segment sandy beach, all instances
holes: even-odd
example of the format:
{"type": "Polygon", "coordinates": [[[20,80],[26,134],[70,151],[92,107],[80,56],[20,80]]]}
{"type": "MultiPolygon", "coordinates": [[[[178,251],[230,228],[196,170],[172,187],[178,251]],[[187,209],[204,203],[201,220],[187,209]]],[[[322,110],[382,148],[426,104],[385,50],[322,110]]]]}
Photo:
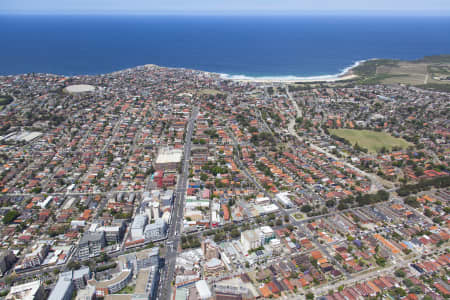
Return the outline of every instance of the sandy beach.
{"type": "Polygon", "coordinates": [[[266,77],[254,77],[243,75],[236,75],[220,74],[221,78],[226,79],[243,82],[268,83],[302,83],[325,82],[335,82],[349,80],[359,77],[352,72],[353,69],[358,66],[367,60],[356,61],[352,66],[346,68],[340,73],[332,75],[326,75],[305,77],[293,76],[266,77]]]}
{"type": "Polygon", "coordinates": [[[288,77],[247,77],[249,78],[242,77],[238,77],[228,76],[226,77],[222,76],[222,78],[236,81],[245,82],[268,83],[276,82],[277,83],[303,83],[326,82],[335,82],[348,80],[357,78],[359,76],[352,74],[348,74],[343,76],[331,76],[333,75],[328,76],[306,77],[294,77],[296,76],[288,77]]]}

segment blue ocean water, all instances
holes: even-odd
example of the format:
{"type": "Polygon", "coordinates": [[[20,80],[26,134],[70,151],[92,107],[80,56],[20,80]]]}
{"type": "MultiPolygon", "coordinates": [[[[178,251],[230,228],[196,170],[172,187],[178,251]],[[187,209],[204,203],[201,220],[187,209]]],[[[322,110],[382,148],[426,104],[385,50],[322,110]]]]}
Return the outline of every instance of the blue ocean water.
{"type": "Polygon", "coordinates": [[[374,58],[416,59],[428,55],[450,53],[450,17],[385,17],[366,16],[362,17],[328,16],[126,16],[104,16],[81,15],[72,16],[18,15],[0,15],[0,75],[39,72],[69,75],[106,73],[145,64],[153,64],[170,67],[180,67],[236,75],[259,76],[317,76],[337,73],[359,60],[374,58]]]}

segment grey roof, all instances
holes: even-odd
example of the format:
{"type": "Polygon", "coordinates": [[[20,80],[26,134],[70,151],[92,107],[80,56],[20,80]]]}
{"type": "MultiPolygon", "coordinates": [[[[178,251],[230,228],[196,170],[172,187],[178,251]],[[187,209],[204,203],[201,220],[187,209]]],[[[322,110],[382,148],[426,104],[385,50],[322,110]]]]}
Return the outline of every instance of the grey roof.
{"type": "Polygon", "coordinates": [[[83,244],[91,242],[97,242],[101,240],[104,236],[104,232],[86,232],[80,240],[80,244],[83,244]]]}
{"type": "Polygon", "coordinates": [[[145,215],[137,215],[134,219],[132,224],[131,227],[132,228],[137,228],[135,229],[142,228],[143,228],[147,222],[148,217],[145,215]]]}
{"type": "Polygon", "coordinates": [[[172,190],[168,190],[163,193],[161,197],[163,201],[166,200],[171,200],[173,197],[174,191],[172,190]]]}
{"type": "Polygon", "coordinates": [[[48,299],[49,300],[62,300],[70,288],[72,284],[72,277],[67,275],[71,274],[70,270],[69,272],[61,273],[57,282],[48,299]]]}
{"type": "Polygon", "coordinates": [[[135,254],[136,258],[139,259],[144,259],[148,257],[155,256],[159,256],[159,247],[152,247],[154,248],[147,249],[143,251],[137,252],[135,254]]]}
{"type": "Polygon", "coordinates": [[[51,300],[64,299],[64,297],[69,289],[72,283],[72,280],[76,280],[90,274],[90,269],[86,266],[74,271],[69,271],[61,273],[55,286],[50,295],[48,299],[51,300]]]}
{"type": "Polygon", "coordinates": [[[146,225],[145,230],[150,229],[150,228],[153,229],[160,228],[164,226],[165,224],[164,220],[162,219],[156,219],[154,223],[150,223],[146,225]]]}
{"type": "Polygon", "coordinates": [[[89,267],[85,266],[77,270],[73,271],[73,279],[75,280],[81,278],[85,276],[89,276],[90,275],[90,271],[89,267]]]}

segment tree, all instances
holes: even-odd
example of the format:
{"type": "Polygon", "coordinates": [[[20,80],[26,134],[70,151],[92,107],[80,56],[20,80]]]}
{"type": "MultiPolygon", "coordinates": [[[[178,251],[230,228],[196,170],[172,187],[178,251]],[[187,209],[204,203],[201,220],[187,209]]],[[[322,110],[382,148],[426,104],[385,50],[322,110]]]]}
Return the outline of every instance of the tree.
{"type": "Polygon", "coordinates": [[[413,283],[411,279],[407,278],[402,282],[408,287],[414,286],[413,285],[413,283]]]}
{"type": "Polygon", "coordinates": [[[397,288],[393,288],[395,289],[391,290],[391,294],[394,296],[398,297],[402,297],[406,296],[406,291],[403,289],[399,287],[397,288]]]}
{"type": "Polygon", "coordinates": [[[379,266],[384,267],[386,264],[386,259],[382,257],[377,257],[376,260],[376,262],[379,266]]]}
{"type": "Polygon", "coordinates": [[[395,274],[395,276],[403,278],[407,275],[406,274],[402,269],[397,269],[399,270],[396,270],[394,274],[395,274]]]}
{"type": "Polygon", "coordinates": [[[336,203],[337,202],[333,199],[329,199],[331,200],[326,201],[326,206],[329,207],[334,207],[336,203]]]}
{"type": "Polygon", "coordinates": [[[2,223],[6,225],[11,223],[20,216],[20,213],[16,210],[13,209],[9,211],[4,215],[3,221],[4,222],[2,223]]]}
{"type": "Polygon", "coordinates": [[[348,205],[342,201],[340,201],[337,207],[338,210],[344,210],[348,208],[348,205]]]}
{"type": "Polygon", "coordinates": [[[422,289],[418,286],[415,285],[413,286],[409,289],[409,293],[417,294],[421,294],[422,293],[422,289]]]}
{"type": "Polygon", "coordinates": [[[236,237],[240,236],[240,231],[236,228],[234,228],[231,232],[231,234],[230,232],[232,238],[236,238],[236,237]]]}
{"type": "Polygon", "coordinates": [[[306,299],[311,300],[315,299],[314,298],[314,294],[311,292],[310,292],[306,294],[306,299]]]}
{"type": "Polygon", "coordinates": [[[311,211],[312,209],[312,207],[310,205],[306,204],[307,205],[303,205],[301,208],[301,211],[305,213],[307,213],[311,211]]]}
{"type": "Polygon", "coordinates": [[[67,264],[68,269],[72,270],[76,270],[80,268],[81,267],[80,263],[74,261],[70,261],[72,262],[69,262],[68,266],[67,264]]]}
{"type": "Polygon", "coordinates": [[[411,197],[407,197],[404,201],[404,203],[412,207],[416,208],[420,207],[420,203],[418,202],[416,197],[409,196],[411,197]]]}
{"type": "Polygon", "coordinates": [[[18,276],[14,274],[16,273],[14,273],[10,275],[5,278],[5,283],[8,285],[12,285],[15,281],[17,277],[18,276]]]}

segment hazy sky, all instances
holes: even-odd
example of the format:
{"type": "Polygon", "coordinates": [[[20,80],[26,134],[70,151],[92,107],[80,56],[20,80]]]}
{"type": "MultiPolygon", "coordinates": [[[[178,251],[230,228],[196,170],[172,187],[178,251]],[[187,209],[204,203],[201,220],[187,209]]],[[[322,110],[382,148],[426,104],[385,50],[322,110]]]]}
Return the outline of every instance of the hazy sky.
{"type": "Polygon", "coordinates": [[[450,0],[0,0],[0,13],[15,12],[43,13],[52,12],[59,13],[82,12],[88,13],[103,12],[109,12],[113,13],[124,12],[153,13],[220,13],[235,12],[244,13],[248,12],[273,13],[287,12],[292,13],[319,12],[340,12],[357,11],[361,13],[390,12],[401,14],[450,14],[450,0]]]}

